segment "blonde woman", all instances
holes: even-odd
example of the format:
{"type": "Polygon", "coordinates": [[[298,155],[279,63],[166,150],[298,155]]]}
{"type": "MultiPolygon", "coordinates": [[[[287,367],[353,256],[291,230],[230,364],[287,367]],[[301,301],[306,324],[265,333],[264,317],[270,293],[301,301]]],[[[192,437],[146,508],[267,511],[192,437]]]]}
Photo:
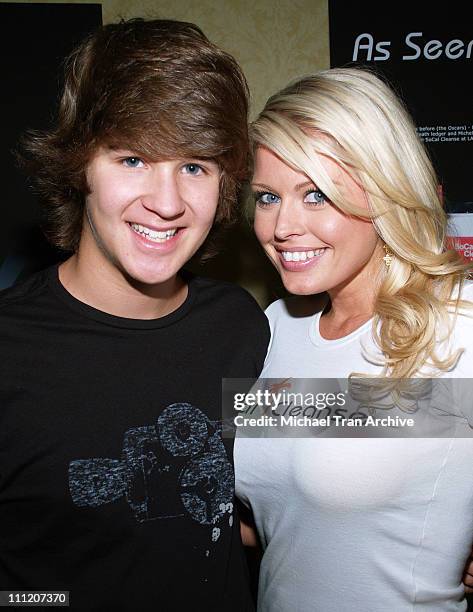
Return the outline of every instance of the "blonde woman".
{"type": "MultiPolygon", "coordinates": [[[[473,321],[470,311],[473,290],[464,261],[446,246],[446,215],[440,202],[437,177],[409,116],[393,92],[375,75],[359,68],[333,69],[299,80],[271,98],[252,128],[256,166],[252,186],[255,196],[255,232],[289,292],[299,297],[276,301],[267,310],[273,336],[262,377],[286,380],[293,378],[347,378],[353,375],[396,379],[430,377],[470,377],[473,372],[473,321]]],[[[437,438],[331,438],[251,439],[238,436],[235,447],[237,494],[252,511],[263,549],[258,602],[260,611],[381,612],[466,610],[461,574],[473,539],[473,445],[466,411],[456,415],[456,434],[437,438]]]]}

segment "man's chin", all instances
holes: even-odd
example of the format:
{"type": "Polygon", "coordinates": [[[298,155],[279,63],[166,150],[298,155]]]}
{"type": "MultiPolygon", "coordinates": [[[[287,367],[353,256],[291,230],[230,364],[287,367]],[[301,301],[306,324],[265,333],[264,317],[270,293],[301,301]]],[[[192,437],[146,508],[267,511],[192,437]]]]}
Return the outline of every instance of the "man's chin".
{"type": "Polygon", "coordinates": [[[170,270],[168,266],[165,270],[148,270],[122,269],[123,274],[129,284],[141,290],[146,290],[146,288],[157,288],[161,286],[165,289],[173,288],[171,287],[178,284],[177,279],[180,268],[176,267],[176,270],[170,270]]]}

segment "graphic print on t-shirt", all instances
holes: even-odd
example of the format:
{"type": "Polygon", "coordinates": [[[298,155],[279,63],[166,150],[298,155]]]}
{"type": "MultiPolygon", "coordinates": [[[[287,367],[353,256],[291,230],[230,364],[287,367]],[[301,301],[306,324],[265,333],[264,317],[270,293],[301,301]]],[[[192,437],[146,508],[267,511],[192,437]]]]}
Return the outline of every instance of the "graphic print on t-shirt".
{"type": "Polygon", "coordinates": [[[216,541],[221,533],[215,524],[228,513],[230,527],[232,523],[234,484],[233,468],[227,457],[220,433],[221,423],[210,421],[198,408],[186,403],[168,405],[153,425],[132,428],[125,432],[121,460],[105,458],[79,459],[69,462],[69,486],[72,499],[75,505],[81,507],[96,507],[113,502],[125,496],[136,521],[141,522],[157,519],[183,517],[187,515],[200,524],[213,526],[212,540],[216,541]]]}

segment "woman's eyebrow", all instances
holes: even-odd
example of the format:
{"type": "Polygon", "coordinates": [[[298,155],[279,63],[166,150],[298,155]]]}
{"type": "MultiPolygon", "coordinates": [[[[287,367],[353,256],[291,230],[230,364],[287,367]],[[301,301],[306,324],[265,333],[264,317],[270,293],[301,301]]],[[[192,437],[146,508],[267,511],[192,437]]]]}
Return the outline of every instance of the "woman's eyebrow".
{"type": "MultiPolygon", "coordinates": [[[[296,185],[294,186],[295,190],[300,190],[308,186],[312,186],[316,187],[316,182],[315,184],[313,180],[308,180],[303,182],[296,185]]],[[[274,188],[271,187],[265,184],[259,183],[251,183],[251,186],[263,189],[270,191],[274,191],[274,188]]],[[[337,181],[333,181],[334,185],[339,185],[341,184],[337,181]]]]}
{"type": "Polygon", "coordinates": [[[275,190],[271,187],[267,185],[259,183],[251,183],[252,188],[253,187],[256,187],[270,191],[274,191],[275,190]]]}
{"type": "Polygon", "coordinates": [[[299,183],[295,186],[295,190],[299,190],[304,188],[310,185],[314,185],[315,187],[315,183],[311,180],[308,180],[301,183],[299,183]]]}
{"type": "MultiPolygon", "coordinates": [[[[303,182],[296,185],[295,186],[295,190],[299,190],[310,185],[315,185],[314,181],[308,180],[303,182]]],[[[251,183],[252,187],[256,187],[265,189],[269,191],[274,191],[274,188],[271,187],[265,184],[257,183],[251,183]]]]}

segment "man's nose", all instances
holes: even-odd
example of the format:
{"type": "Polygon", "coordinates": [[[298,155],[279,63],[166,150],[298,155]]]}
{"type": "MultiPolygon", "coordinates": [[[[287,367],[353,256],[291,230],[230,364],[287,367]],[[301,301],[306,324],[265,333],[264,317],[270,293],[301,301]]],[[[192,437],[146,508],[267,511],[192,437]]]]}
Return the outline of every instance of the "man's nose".
{"type": "Polygon", "coordinates": [[[180,191],[178,179],[173,167],[162,161],[162,165],[157,165],[153,170],[147,181],[145,191],[142,197],[142,202],[144,207],[153,212],[163,219],[170,220],[182,216],[185,210],[185,202],[180,191]]]}

